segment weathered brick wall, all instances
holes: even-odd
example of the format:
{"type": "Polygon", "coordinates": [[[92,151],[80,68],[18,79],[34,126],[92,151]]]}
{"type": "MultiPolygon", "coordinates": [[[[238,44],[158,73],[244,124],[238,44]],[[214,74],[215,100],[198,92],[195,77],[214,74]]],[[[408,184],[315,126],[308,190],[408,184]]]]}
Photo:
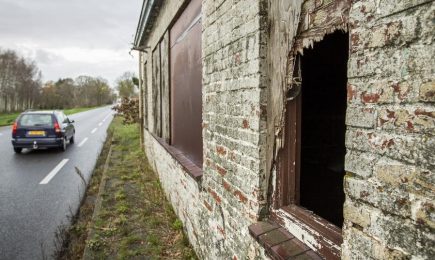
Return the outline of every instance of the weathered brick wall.
{"type": "MultiPolygon", "coordinates": [[[[343,259],[395,259],[416,257],[427,258],[435,253],[434,183],[435,145],[434,133],[435,123],[434,47],[433,38],[434,2],[425,0],[405,1],[354,0],[350,14],[350,53],[348,77],[348,97],[346,147],[347,145],[345,186],[346,198],[344,217],[342,255],[343,259]]],[[[203,0],[202,16],[203,100],[204,176],[198,183],[186,173],[181,165],[146,130],[144,134],[145,147],[150,163],[159,175],[165,192],[185,226],[190,240],[201,259],[262,259],[266,258],[260,245],[254,241],[248,233],[248,226],[257,221],[266,204],[264,196],[266,187],[265,175],[266,87],[266,0],[203,0]]],[[[171,1],[164,3],[146,44],[153,50],[186,0],[171,1]]],[[[153,111],[151,55],[146,55],[147,67],[147,90],[148,126],[153,129],[152,115],[153,111]]]]}
{"type": "Polygon", "coordinates": [[[155,100],[153,98],[152,55],[152,51],[159,43],[172,22],[187,0],[164,1],[151,32],[147,36],[148,39],[146,43],[147,48],[147,53],[142,53],[143,57],[143,62],[140,67],[146,70],[146,95],[145,106],[149,115],[145,118],[148,129],[144,131],[144,148],[151,166],[158,174],[163,188],[167,197],[173,206],[174,210],[183,223],[187,235],[195,249],[200,255],[200,240],[196,234],[201,234],[202,228],[198,221],[201,208],[200,203],[200,199],[201,183],[199,183],[186,173],[180,163],[176,161],[172,155],[168,153],[164,147],[155,139],[149,131],[155,130],[154,121],[154,113],[153,109],[155,100]]]}
{"type": "Polygon", "coordinates": [[[167,197],[173,206],[175,212],[182,221],[190,242],[198,253],[200,253],[201,241],[202,237],[200,237],[203,227],[199,224],[200,212],[202,209],[200,196],[201,188],[201,183],[196,181],[189,175],[185,171],[179,162],[170,154],[166,150],[147,130],[144,135],[145,144],[144,147],[150,164],[159,176],[161,184],[167,197]]]}
{"type": "MultiPolygon", "coordinates": [[[[264,203],[260,189],[263,171],[261,161],[264,157],[260,148],[265,139],[259,129],[265,124],[264,111],[260,104],[264,104],[264,76],[259,73],[264,60],[264,45],[262,21],[260,0],[250,1],[220,1],[204,0],[202,10],[203,33],[202,38],[203,54],[203,103],[204,173],[202,181],[197,182],[185,172],[183,168],[160,144],[149,132],[145,131],[144,136],[146,153],[152,167],[158,172],[162,185],[176,212],[186,227],[189,238],[197,253],[201,259],[266,259],[264,252],[248,233],[248,225],[256,221],[261,207],[264,203]]],[[[185,1],[165,1],[154,26],[148,37],[147,47],[154,49],[185,1]]],[[[152,57],[149,53],[144,59],[147,63],[147,95],[148,123],[149,129],[153,129],[153,102],[151,86],[152,57]]]]}
{"type": "Polygon", "coordinates": [[[342,258],[347,259],[366,259],[370,257],[378,259],[406,259],[412,257],[428,259],[435,255],[434,171],[435,159],[435,144],[434,131],[435,125],[434,44],[434,18],[435,5],[433,1],[388,1],[363,0],[354,2],[350,14],[350,58],[348,68],[348,96],[346,145],[348,149],[346,160],[346,169],[348,173],[345,179],[346,200],[344,209],[345,223],[343,228],[344,242],[342,246],[342,258]]]}
{"type": "Polygon", "coordinates": [[[264,135],[261,131],[265,124],[265,108],[260,105],[265,103],[264,76],[261,72],[265,63],[264,19],[265,13],[263,1],[205,0],[203,4],[203,33],[202,37],[203,51],[203,132],[204,144],[203,209],[200,222],[205,227],[205,244],[213,245],[208,249],[207,259],[241,259],[263,257],[257,244],[248,233],[248,225],[256,221],[263,202],[261,187],[261,183],[264,178],[263,159],[261,147],[264,142],[264,135]]]}

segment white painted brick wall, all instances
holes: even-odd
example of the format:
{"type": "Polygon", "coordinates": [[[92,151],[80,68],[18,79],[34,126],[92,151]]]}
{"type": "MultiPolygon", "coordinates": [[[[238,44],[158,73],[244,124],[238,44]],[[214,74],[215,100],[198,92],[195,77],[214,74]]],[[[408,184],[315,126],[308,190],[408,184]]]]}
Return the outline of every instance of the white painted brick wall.
{"type": "Polygon", "coordinates": [[[435,237],[433,231],[435,227],[434,208],[435,173],[435,149],[434,132],[435,124],[434,89],[435,48],[433,44],[435,3],[428,1],[387,1],[365,0],[354,2],[350,15],[351,23],[350,27],[351,51],[349,63],[348,100],[347,122],[348,126],[346,145],[348,149],[346,160],[346,169],[349,173],[345,179],[345,191],[347,196],[344,210],[345,222],[343,229],[344,241],[342,248],[342,258],[347,259],[364,259],[369,257],[377,259],[431,259],[435,253],[435,237]]]}
{"type": "MultiPolygon", "coordinates": [[[[429,1],[394,1],[360,0],[353,2],[350,14],[350,57],[348,65],[348,99],[346,144],[347,148],[345,185],[346,201],[344,209],[345,222],[343,230],[342,258],[347,259],[389,259],[428,258],[435,254],[434,233],[435,224],[434,213],[435,112],[434,59],[435,54],[433,25],[435,4],[429,1]]],[[[167,196],[186,227],[189,238],[201,259],[265,259],[263,249],[248,235],[248,225],[257,221],[260,211],[265,204],[265,138],[267,76],[265,66],[267,35],[265,25],[265,0],[203,0],[202,18],[203,94],[204,175],[201,182],[194,181],[149,133],[145,132],[145,145],[148,158],[159,175],[167,196]]],[[[166,1],[147,44],[153,49],[160,39],[184,1],[166,1]]],[[[149,118],[153,118],[151,91],[148,95],[149,118]]],[[[148,86],[151,86],[151,62],[148,61],[148,86]]],[[[298,228],[290,223],[286,223],[286,227],[298,228]]]]}

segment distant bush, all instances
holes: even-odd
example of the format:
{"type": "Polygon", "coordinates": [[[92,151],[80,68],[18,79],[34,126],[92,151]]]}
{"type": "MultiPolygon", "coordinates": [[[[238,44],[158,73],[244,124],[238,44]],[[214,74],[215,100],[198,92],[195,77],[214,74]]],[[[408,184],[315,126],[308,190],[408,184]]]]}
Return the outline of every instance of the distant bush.
{"type": "Polygon", "coordinates": [[[130,124],[139,123],[139,102],[138,98],[131,98],[123,97],[121,103],[112,108],[114,110],[120,115],[123,117],[123,123],[126,124],[130,124]]]}

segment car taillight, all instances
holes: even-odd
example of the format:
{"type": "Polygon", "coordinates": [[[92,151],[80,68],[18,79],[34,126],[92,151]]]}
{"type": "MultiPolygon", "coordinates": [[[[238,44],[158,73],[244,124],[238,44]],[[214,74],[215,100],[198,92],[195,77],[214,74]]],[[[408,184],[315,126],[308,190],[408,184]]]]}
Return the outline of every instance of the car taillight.
{"type": "Polygon", "coordinates": [[[61,132],[61,130],[59,125],[56,121],[54,124],[54,129],[56,134],[62,133],[61,132]]]}
{"type": "Polygon", "coordinates": [[[17,122],[14,122],[13,126],[12,127],[12,135],[14,135],[15,136],[17,132],[17,122]]]}

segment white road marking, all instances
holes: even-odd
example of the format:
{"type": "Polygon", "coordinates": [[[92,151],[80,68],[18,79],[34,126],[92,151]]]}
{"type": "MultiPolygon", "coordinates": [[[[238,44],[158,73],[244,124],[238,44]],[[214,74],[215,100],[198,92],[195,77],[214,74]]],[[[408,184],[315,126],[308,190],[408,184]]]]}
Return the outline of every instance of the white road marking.
{"type": "Polygon", "coordinates": [[[88,139],[87,137],[81,141],[78,146],[79,147],[83,146],[86,142],[88,139]]]}
{"type": "Polygon", "coordinates": [[[4,134],[0,133],[0,137],[1,136],[4,134]]]}
{"type": "Polygon", "coordinates": [[[97,130],[99,128],[94,128],[91,132],[91,134],[94,134],[97,130]]]}
{"type": "Polygon", "coordinates": [[[99,126],[102,126],[103,123],[101,122],[100,121],[99,126]]]}
{"type": "Polygon", "coordinates": [[[103,120],[104,123],[108,118],[109,117],[113,114],[111,113],[109,113],[103,120]]]}
{"type": "Polygon", "coordinates": [[[39,184],[43,185],[44,184],[48,184],[50,181],[62,168],[69,160],[70,159],[64,159],[46,176],[39,184]]]}

